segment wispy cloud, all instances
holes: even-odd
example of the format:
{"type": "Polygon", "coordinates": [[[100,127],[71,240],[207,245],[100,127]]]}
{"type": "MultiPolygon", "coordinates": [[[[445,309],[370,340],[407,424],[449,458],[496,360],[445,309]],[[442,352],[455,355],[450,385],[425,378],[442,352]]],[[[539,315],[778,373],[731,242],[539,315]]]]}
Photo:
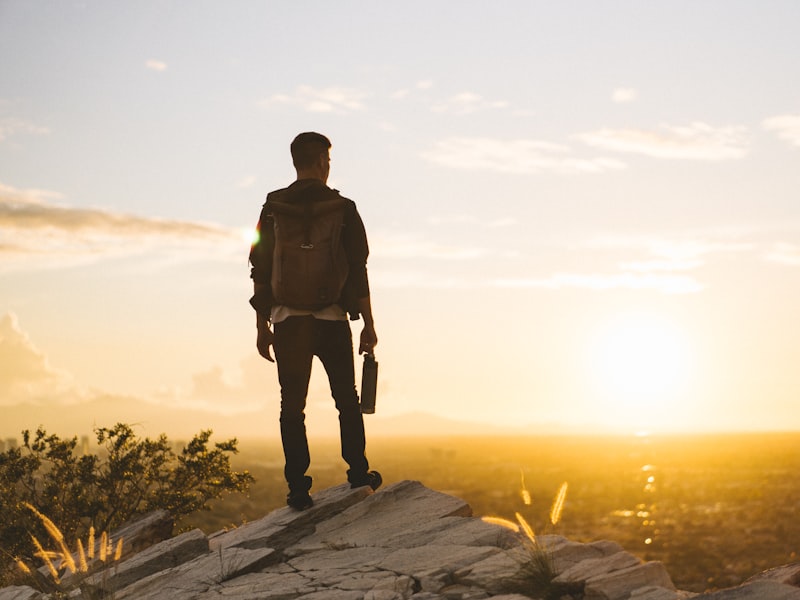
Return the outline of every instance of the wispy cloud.
{"type": "Polygon", "coordinates": [[[514,278],[496,279],[491,283],[496,287],[520,289],[529,288],[539,288],[557,290],[568,288],[578,288],[599,291],[618,289],[641,290],[650,290],[670,294],[684,294],[700,292],[704,287],[700,282],[690,276],[674,275],[642,274],[623,272],[606,274],[602,273],[587,274],[573,273],[558,273],[546,278],[514,278]]]}
{"type": "Polygon", "coordinates": [[[184,221],[161,219],[125,214],[94,208],[80,208],[57,204],[53,201],[60,198],[60,194],[38,190],[19,190],[0,183],[0,268],[44,266],[58,267],[67,264],[81,264],[113,257],[157,251],[188,257],[223,255],[244,244],[244,234],[215,225],[184,221]]]}
{"type": "Polygon", "coordinates": [[[644,260],[636,261],[622,262],[618,265],[623,271],[644,272],[659,272],[682,271],[692,270],[703,266],[704,261],[697,259],[693,260],[689,259],[682,260],[678,259],[664,259],[662,260],[644,260]]]}
{"type": "Polygon", "coordinates": [[[489,219],[469,214],[455,214],[453,215],[431,215],[425,219],[428,224],[435,226],[464,225],[477,226],[490,229],[513,226],[518,223],[518,219],[511,217],[496,217],[489,219]]]}
{"type": "Polygon", "coordinates": [[[648,290],[668,294],[686,294],[702,292],[706,286],[701,279],[685,272],[696,270],[706,265],[709,255],[736,253],[752,251],[757,245],[748,242],[730,241],[695,238],[680,239],[643,236],[605,236],[593,239],[579,245],[596,255],[598,250],[642,254],[640,258],[617,261],[616,271],[578,272],[560,272],[547,276],[496,278],[492,284],[499,287],[522,288],[538,288],[556,290],[577,288],[598,291],[619,289],[628,290],[648,290]]]}
{"type": "Polygon", "coordinates": [[[447,273],[432,273],[418,269],[384,268],[370,275],[370,281],[381,288],[394,289],[416,289],[439,290],[466,289],[474,289],[483,284],[474,280],[476,279],[447,273]]]}
{"type": "Polygon", "coordinates": [[[452,137],[439,142],[431,149],[421,154],[423,158],[433,163],[456,169],[481,169],[507,173],[536,173],[546,171],[562,173],[594,173],[625,168],[625,164],[618,160],[604,157],[580,158],[572,155],[571,149],[565,146],[543,141],[524,139],[507,140],[492,138],[480,138],[452,137]]]}
{"type": "Polygon", "coordinates": [[[161,72],[167,70],[168,66],[165,62],[158,60],[154,59],[150,59],[145,62],[145,67],[149,69],[154,71],[161,72]]]}
{"type": "Polygon", "coordinates": [[[371,239],[371,257],[387,259],[410,259],[419,258],[451,261],[456,260],[469,260],[486,256],[489,252],[486,248],[475,246],[467,246],[451,245],[432,239],[428,239],[412,234],[402,234],[377,232],[371,239]]]}
{"type": "Polygon", "coordinates": [[[775,132],[780,138],[788,142],[792,145],[800,147],[800,115],[796,114],[786,114],[768,118],[763,121],[763,125],[767,130],[775,132]]]}
{"type": "Polygon", "coordinates": [[[638,90],[631,88],[616,88],[612,93],[612,101],[616,103],[629,103],[633,102],[638,99],[638,90]]]}
{"type": "Polygon", "coordinates": [[[583,245],[591,249],[622,250],[644,253],[644,257],[620,262],[618,266],[624,271],[641,273],[652,272],[687,271],[705,266],[707,257],[714,254],[735,253],[750,251],[755,247],[753,243],[737,241],[722,241],[698,238],[674,238],[639,236],[604,236],[589,241],[583,245]]]}
{"type": "Polygon", "coordinates": [[[26,120],[14,117],[5,117],[0,119],[0,143],[13,136],[20,134],[45,135],[50,133],[50,129],[35,124],[26,120]]]}
{"type": "Polygon", "coordinates": [[[358,89],[339,86],[333,86],[322,88],[316,88],[306,85],[301,85],[291,94],[275,94],[266,98],[259,103],[263,108],[269,108],[281,105],[297,106],[309,112],[338,113],[343,113],[361,110],[365,108],[364,100],[370,95],[368,93],[358,89]]]}
{"type": "Polygon", "coordinates": [[[748,144],[746,127],[738,126],[713,127],[700,121],[684,126],[663,125],[654,130],[636,129],[602,129],[575,135],[575,138],[591,146],[619,152],[641,154],[657,158],[696,160],[725,160],[742,158],[747,154],[748,144]]]}
{"type": "Polygon", "coordinates": [[[254,175],[248,175],[243,177],[238,181],[236,183],[236,187],[240,189],[247,189],[252,187],[256,182],[258,178],[254,175]]]}
{"type": "Polygon", "coordinates": [[[432,111],[440,113],[445,113],[459,115],[465,115],[484,110],[507,108],[508,102],[500,100],[488,100],[478,94],[471,92],[462,92],[432,106],[432,111]]]}
{"type": "Polygon", "coordinates": [[[706,255],[717,253],[741,252],[752,249],[753,245],[747,242],[733,241],[722,241],[697,237],[688,237],[674,238],[657,236],[637,235],[609,235],[595,238],[586,243],[587,247],[596,248],[611,248],[640,249],[655,257],[678,262],[700,260],[706,255]]]}
{"type": "Polygon", "coordinates": [[[783,242],[776,242],[772,246],[764,255],[765,260],[784,265],[793,267],[800,266],[800,245],[783,242]]]}

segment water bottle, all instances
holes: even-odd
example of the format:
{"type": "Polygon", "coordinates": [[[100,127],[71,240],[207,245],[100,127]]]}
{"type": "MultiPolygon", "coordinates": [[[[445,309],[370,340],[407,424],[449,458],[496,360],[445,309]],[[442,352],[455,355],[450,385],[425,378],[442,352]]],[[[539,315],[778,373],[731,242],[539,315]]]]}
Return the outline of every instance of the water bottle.
{"type": "Polygon", "coordinates": [[[366,353],[364,356],[361,387],[360,408],[362,414],[373,414],[375,411],[375,407],[377,384],[378,364],[373,353],[366,353]]]}

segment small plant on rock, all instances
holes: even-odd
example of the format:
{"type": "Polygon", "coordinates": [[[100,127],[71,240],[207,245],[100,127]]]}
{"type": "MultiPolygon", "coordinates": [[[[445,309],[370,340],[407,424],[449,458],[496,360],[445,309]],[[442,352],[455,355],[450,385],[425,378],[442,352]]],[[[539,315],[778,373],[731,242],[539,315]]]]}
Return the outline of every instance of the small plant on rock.
{"type": "MultiPolygon", "coordinates": [[[[552,554],[543,538],[537,535],[522,514],[515,512],[516,522],[496,517],[484,517],[483,521],[505,527],[517,533],[520,537],[519,556],[520,570],[515,578],[508,582],[508,591],[535,595],[534,597],[550,600],[556,600],[566,595],[582,591],[571,584],[556,582],[558,573],[552,554]]],[[[566,499],[568,485],[565,481],[560,487],[551,506],[549,517],[549,525],[554,528],[560,521],[566,499]]],[[[525,504],[530,505],[530,495],[525,488],[523,479],[521,495],[525,504]]]]}

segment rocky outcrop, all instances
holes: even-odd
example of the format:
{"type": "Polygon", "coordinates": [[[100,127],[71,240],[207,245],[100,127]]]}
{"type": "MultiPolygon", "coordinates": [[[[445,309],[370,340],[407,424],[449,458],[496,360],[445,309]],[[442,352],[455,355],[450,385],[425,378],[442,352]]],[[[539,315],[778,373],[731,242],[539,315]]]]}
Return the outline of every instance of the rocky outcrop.
{"type": "MultiPolygon", "coordinates": [[[[403,481],[373,492],[367,487],[352,490],[345,484],[314,494],[314,507],[302,513],[283,507],[258,520],[208,537],[197,529],[139,550],[112,567],[84,579],[69,595],[70,599],[163,600],[221,599],[232,600],[513,600],[541,597],[594,600],[675,600],[696,596],[687,592],[677,591],[661,562],[643,562],[612,542],[577,543],[558,536],[542,536],[538,541],[558,574],[547,589],[538,584],[530,552],[514,532],[471,516],[471,509],[463,500],[428,489],[418,482],[403,481]]],[[[767,572],[738,587],[696,597],[711,600],[800,600],[800,564],[767,572]]],[[[0,590],[0,600],[41,600],[48,596],[21,586],[0,590]]]]}

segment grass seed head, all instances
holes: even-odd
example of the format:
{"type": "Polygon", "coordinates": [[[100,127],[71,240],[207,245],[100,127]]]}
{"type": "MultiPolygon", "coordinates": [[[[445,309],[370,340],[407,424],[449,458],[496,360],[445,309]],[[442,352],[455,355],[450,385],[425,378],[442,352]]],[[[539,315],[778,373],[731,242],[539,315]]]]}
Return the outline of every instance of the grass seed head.
{"type": "Polygon", "coordinates": [[[109,543],[107,534],[104,530],[101,535],[99,553],[99,557],[100,561],[105,562],[107,557],[108,547],[109,543]]]}
{"type": "Polygon", "coordinates": [[[516,512],[515,515],[523,531],[527,537],[531,542],[536,543],[536,539],[535,534],[532,528],[525,519],[519,512],[516,512]]]}
{"type": "Polygon", "coordinates": [[[554,500],[550,513],[550,521],[552,525],[556,525],[560,521],[566,497],[568,486],[567,482],[563,482],[554,500]]]}
{"type": "Polygon", "coordinates": [[[17,559],[16,562],[18,569],[27,575],[31,575],[32,574],[30,569],[21,559],[17,559]]]}
{"type": "Polygon", "coordinates": [[[500,526],[511,530],[518,534],[519,531],[519,526],[515,523],[509,520],[503,518],[497,517],[485,516],[480,519],[484,522],[491,524],[500,526]]]}
{"type": "Polygon", "coordinates": [[[87,541],[88,551],[88,558],[93,559],[95,555],[95,530],[92,525],[89,530],[88,543],[87,541]]]}
{"type": "Polygon", "coordinates": [[[82,541],[78,538],[77,543],[79,562],[79,570],[82,574],[88,572],[88,565],[85,550],[82,541]]]}

